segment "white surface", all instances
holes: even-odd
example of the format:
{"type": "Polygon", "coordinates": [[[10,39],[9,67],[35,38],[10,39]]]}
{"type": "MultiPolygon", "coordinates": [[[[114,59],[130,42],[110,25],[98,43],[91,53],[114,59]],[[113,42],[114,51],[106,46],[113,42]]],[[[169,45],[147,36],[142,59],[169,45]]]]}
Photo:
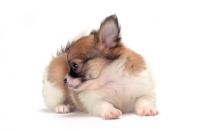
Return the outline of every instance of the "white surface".
{"type": "Polygon", "coordinates": [[[152,131],[156,132],[167,131],[172,131],[176,132],[185,130],[193,132],[200,131],[200,102],[200,80],[200,7],[200,1],[196,0],[176,0],[172,1],[168,0],[137,1],[116,2],[103,0],[99,1],[76,1],[71,2],[67,1],[46,1],[37,0],[33,1],[21,0],[16,1],[0,0],[0,80],[0,132],[15,131],[25,132],[34,131],[40,132],[51,131],[65,132],[72,131],[138,131],[152,131]],[[55,55],[57,49],[82,30],[88,27],[96,29],[102,20],[107,16],[116,13],[122,28],[122,34],[123,40],[127,46],[144,55],[152,62],[157,82],[157,94],[158,98],[157,105],[161,114],[155,117],[139,117],[133,114],[122,115],[118,120],[107,121],[81,113],[72,113],[65,115],[59,115],[48,112],[45,108],[41,94],[42,86],[42,75],[45,67],[48,63],[52,54],[55,55]]]}

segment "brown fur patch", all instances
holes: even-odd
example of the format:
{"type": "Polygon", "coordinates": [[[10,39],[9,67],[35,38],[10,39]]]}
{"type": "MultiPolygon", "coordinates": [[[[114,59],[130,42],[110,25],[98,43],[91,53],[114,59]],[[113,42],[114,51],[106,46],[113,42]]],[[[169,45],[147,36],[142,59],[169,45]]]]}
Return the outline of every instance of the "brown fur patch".
{"type": "Polygon", "coordinates": [[[143,57],[139,54],[138,54],[135,52],[129,49],[124,46],[123,47],[122,49],[121,47],[121,53],[122,53],[120,57],[120,58],[127,59],[127,62],[125,64],[125,68],[124,70],[128,72],[137,73],[144,69],[145,67],[145,62],[143,57]]]}
{"type": "Polygon", "coordinates": [[[127,59],[127,61],[125,65],[125,71],[132,72],[138,72],[145,68],[144,60],[142,56],[124,46],[122,42],[119,42],[118,46],[114,48],[108,48],[103,45],[105,44],[98,44],[98,48],[101,52],[101,54],[105,56],[108,59],[114,60],[115,59],[127,59]]]}
{"type": "Polygon", "coordinates": [[[97,55],[102,56],[97,52],[94,41],[94,36],[92,35],[88,35],[90,36],[83,37],[75,42],[75,43],[72,44],[69,50],[68,56],[68,60],[69,62],[73,60],[74,59],[80,59],[84,61],[86,58],[90,58],[90,59],[94,57],[95,56],[99,56],[97,55]]]}
{"type": "Polygon", "coordinates": [[[66,87],[63,81],[63,80],[65,76],[69,71],[69,66],[67,62],[67,55],[68,54],[64,53],[56,57],[54,57],[50,63],[49,67],[49,71],[48,71],[49,73],[48,80],[54,83],[59,87],[65,87],[66,90],[66,87]]]}

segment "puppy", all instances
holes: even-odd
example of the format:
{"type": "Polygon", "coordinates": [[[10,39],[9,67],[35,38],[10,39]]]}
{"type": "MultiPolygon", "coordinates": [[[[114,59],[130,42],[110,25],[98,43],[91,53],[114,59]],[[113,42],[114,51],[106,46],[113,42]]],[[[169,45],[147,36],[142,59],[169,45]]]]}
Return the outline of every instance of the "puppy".
{"type": "Polygon", "coordinates": [[[101,117],[104,119],[114,119],[119,118],[122,113],[127,113],[134,112],[138,115],[143,116],[153,116],[159,113],[156,109],[156,94],[154,82],[150,67],[142,56],[126,47],[121,40],[120,33],[120,27],[116,15],[110,15],[101,24],[99,30],[90,32],[90,35],[82,37],[76,41],[70,43],[55,57],[52,60],[45,70],[43,82],[43,95],[45,103],[48,108],[58,113],[67,113],[76,109],[87,112],[95,116],[101,117]]]}

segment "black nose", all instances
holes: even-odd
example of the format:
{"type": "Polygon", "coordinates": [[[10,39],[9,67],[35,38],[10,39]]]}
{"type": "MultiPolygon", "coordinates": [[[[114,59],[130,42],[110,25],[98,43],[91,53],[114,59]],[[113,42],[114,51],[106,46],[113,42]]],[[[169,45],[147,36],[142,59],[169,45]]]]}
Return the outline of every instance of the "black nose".
{"type": "Polygon", "coordinates": [[[64,78],[64,82],[66,85],[67,81],[67,78],[64,78]]]}

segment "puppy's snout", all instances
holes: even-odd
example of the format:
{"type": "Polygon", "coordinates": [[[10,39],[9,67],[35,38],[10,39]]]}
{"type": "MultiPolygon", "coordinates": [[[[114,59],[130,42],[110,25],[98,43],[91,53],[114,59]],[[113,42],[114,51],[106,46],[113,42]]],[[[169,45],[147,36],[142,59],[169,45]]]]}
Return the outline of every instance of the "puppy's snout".
{"type": "Polygon", "coordinates": [[[65,77],[63,81],[64,81],[65,84],[67,84],[67,78],[65,77]]]}

